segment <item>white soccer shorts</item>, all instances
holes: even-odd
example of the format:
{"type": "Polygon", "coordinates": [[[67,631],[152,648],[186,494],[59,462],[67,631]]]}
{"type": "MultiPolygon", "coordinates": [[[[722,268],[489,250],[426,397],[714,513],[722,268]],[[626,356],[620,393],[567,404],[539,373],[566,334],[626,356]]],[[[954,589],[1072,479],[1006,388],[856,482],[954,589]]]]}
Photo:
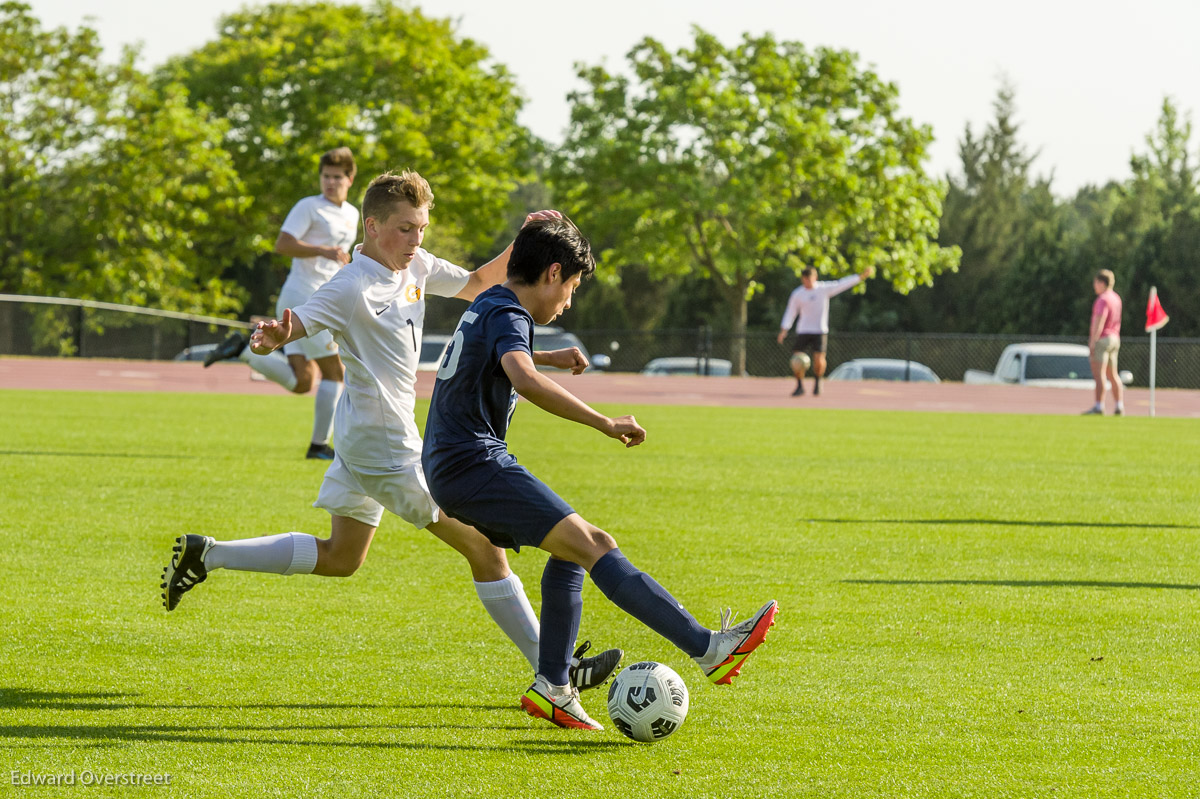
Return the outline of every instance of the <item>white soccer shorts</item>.
{"type": "Polygon", "coordinates": [[[429,492],[418,453],[411,453],[402,466],[395,468],[364,466],[346,463],[338,454],[328,468],[313,506],[324,509],[334,515],[348,517],[378,528],[385,508],[420,530],[439,519],[438,508],[429,492]]]}

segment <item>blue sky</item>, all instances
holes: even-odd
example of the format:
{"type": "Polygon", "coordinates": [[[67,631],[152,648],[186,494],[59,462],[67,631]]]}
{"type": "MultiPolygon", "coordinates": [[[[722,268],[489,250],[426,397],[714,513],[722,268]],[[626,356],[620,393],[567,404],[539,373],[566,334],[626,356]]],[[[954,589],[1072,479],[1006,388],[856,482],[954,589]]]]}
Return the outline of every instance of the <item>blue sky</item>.
{"type": "MultiPolygon", "coordinates": [[[[1127,177],[1130,154],[1144,149],[1144,137],[1154,126],[1163,97],[1168,94],[1185,112],[1200,112],[1200,3],[1175,0],[1105,3],[1017,0],[990,4],[942,0],[858,0],[852,3],[805,0],[672,1],[662,0],[532,3],[503,0],[432,0],[415,4],[429,15],[457,19],[461,34],[480,41],[514,73],[528,101],[521,120],[540,136],[558,142],[568,119],[567,93],[577,87],[573,64],[604,62],[616,69],[634,44],[648,34],[676,48],[689,42],[691,25],[697,24],[732,44],[744,32],[770,31],[780,38],[853,50],[899,88],[903,113],[933,127],[937,139],[931,151],[930,170],[938,174],[957,168],[957,142],[967,122],[978,128],[987,122],[1002,75],[1015,86],[1023,139],[1038,154],[1034,171],[1053,175],[1056,192],[1067,195],[1082,185],[1127,177]]],[[[155,0],[30,0],[35,13],[45,25],[77,27],[89,16],[107,49],[141,41],[144,66],[152,66],[214,38],[218,16],[244,6],[239,0],[172,3],[155,0]]],[[[1194,137],[1193,156],[1200,161],[1200,137],[1194,137]]]]}

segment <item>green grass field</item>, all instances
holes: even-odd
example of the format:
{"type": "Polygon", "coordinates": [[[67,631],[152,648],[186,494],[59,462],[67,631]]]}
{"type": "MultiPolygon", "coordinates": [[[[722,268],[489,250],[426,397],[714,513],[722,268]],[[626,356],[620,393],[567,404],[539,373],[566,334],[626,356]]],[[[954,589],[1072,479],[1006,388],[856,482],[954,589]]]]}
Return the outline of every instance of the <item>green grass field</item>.
{"type": "MultiPolygon", "coordinates": [[[[532,675],[475,600],[465,562],[430,536],[387,516],[364,568],[349,580],[216,572],[169,616],[159,604],[158,576],[176,534],[195,531],[230,538],[297,530],[327,535],[328,515],[311,507],[324,466],[301,459],[311,418],[311,398],[0,391],[0,631],[0,785],[22,774],[171,774],[171,787],[92,787],[70,795],[484,797],[1195,796],[1200,779],[1200,452],[1196,421],[647,407],[634,409],[651,437],[635,451],[522,405],[511,440],[519,457],[711,626],[726,604],[747,615],[772,596],[781,602],[777,627],[732,687],[712,687],[687,659],[586,586],[582,636],[676,668],[691,688],[691,715],[678,733],[657,745],[635,745],[612,728],[593,734],[559,730],[523,715],[516,702],[532,675]]],[[[536,606],[542,553],[525,551],[511,559],[536,606]]],[[[585,706],[604,722],[603,691],[584,695],[585,706]]],[[[61,794],[67,789],[16,788],[15,795],[61,794]]]]}

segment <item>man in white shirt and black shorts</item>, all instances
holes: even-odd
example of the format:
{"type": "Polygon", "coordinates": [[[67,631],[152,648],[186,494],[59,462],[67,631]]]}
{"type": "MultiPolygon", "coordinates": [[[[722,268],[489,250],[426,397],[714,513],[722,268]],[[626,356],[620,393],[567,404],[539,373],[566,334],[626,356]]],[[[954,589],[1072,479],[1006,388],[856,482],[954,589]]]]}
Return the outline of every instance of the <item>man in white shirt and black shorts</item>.
{"type": "Polygon", "coordinates": [[[820,395],[820,382],[826,371],[826,352],[829,327],[829,299],[847,290],[873,275],[874,267],[868,267],[858,274],[849,276],[836,281],[818,281],[816,267],[808,266],[801,273],[802,285],[794,290],[789,298],[777,339],[781,345],[794,323],[796,333],[791,360],[791,367],[798,383],[791,395],[798,396],[805,394],[803,381],[809,360],[812,366],[814,379],[813,394],[820,395]]]}
{"type": "MultiPolygon", "coordinates": [[[[325,153],[318,162],[321,194],[302,198],[291,210],[285,219],[275,244],[275,252],[292,258],[292,266],[277,299],[276,316],[305,302],[347,263],[358,233],[359,211],[346,200],[356,173],[355,159],[349,148],[341,147],[325,153]]],[[[238,358],[269,379],[297,394],[308,393],[319,375],[315,402],[312,438],[306,458],[332,461],[334,453],[329,444],[333,428],[334,410],[343,388],[343,366],[338,354],[338,347],[328,330],[290,343],[283,348],[283,354],[257,355],[246,346],[248,338],[235,331],[204,360],[205,367],[220,360],[238,358]]]]}
{"type": "MultiPolygon", "coordinates": [[[[434,197],[428,183],[417,173],[379,175],[368,188],[363,201],[365,241],[350,263],[297,308],[284,308],[280,319],[258,324],[249,346],[264,355],[306,336],[329,331],[337,338],[346,368],[346,392],[337,406],[338,448],[313,504],[331,513],[331,536],[326,540],[298,532],[221,542],[202,534],[179,535],[162,583],[164,606],[173,611],[184,594],[219,568],[291,575],[350,576],[362,565],[385,509],[443,540],[468,560],[477,593],[489,614],[537,671],[540,628],[518,576],[510,571],[505,554],[474,528],[441,513],[428,489],[421,461],[423,442],[415,420],[415,387],[427,293],[468,300],[505,279],[511,247],[473,273],[431,254],[421,247],[434,197]]],[[[581,689],[602,684],[618,665],[623,653],[617,648],[584,658],[587,642],[576,651],[571,672],[572,684],[581,689]]],[[[583,360],[577,347],[545,353],[548,365],[571,367],[583,360]]],[[[530,213],[526,221],[560,216],[555,210],[530,213]]]]}

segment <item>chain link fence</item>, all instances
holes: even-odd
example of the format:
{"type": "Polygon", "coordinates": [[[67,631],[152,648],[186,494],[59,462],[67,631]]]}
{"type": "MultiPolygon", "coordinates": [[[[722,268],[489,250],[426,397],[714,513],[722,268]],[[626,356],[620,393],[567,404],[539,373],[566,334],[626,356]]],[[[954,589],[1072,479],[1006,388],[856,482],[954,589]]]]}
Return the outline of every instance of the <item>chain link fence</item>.
{"type": "MultiPolygon", "coordinates": [[[[251,325],[240,321],[67,299],[0,295],[0,355],[100,357],[157,360],[173,360],[189,347],[221,341],[231,329],[247,329],[251,325]]],[[[871,357],[909,360],[929,366],[943,381],[961,381],[967,369],[993,370],[1006,345],[1036,341],[1086,344],[1085,338],[1043,336],[837,332],[830,334],[827,355],[830,370],[850,359],[871,357]]],[[[702,371],[705,358],[731,360],[735,337],[703,327],[689,330],[632,331],[626,330],[572,330],[592,354],[603,353],[611,358],[610,371],[642,372],[653,359],[671,357],[699,357],[702,371]]],[[[1200,388],[1200,340],[1158,337],[1157,386],[1167,388],[1200,388]]],[[[747,374],[755,376],[789,376],[790,338],[782,345],[776,342],[777,331],[749,331],[744,337],[747,374]]],[[[1135,387],[1149,384],[1149,336],[1122,337],[1119,368],[1133,372],[1135,387]]]]}
{"type": "MultiPolygon", "coordinates": [[[[929,366],[943,381],[961,381],[967,369],[993,371],[1005,346],[1018,343],[1043,342],[1086,344],[1086,338],[1045,336],[836,332],[829,335],[827,354],[829,371],[844,362],[858,358],[887,358],[911,361],[929,366]]],[[[735,337],[702,328],[695,330],[671,330],[644,332],[617,330],[574,330],[591,353],[605,353],[612,358],[611,371],[638,372],[655,358],[681,356],[731,360],[735,337]]],[[[1200,388],[1200,339],[1175,339],[1158,337],[1157,387],[1200,388]]],[[[779,345],[776,341],[777,331],[750,331],[744,336],[747,374],[754,376],[790,376],[791,338],[779,345]]],[[[1149,385],[1149,336],[1144,336],[1122,337],[1119,359],[1120,369],[1132,371],[1135,386],[1149,385]]]]}
{"type": "Polygon", "coordinates": [[[0,355],[61,356],[155,360],[172,360],[189,346],[222,341],[232,329],[249,329],[251,325],[240,321],[126,306],[61,298],[26,297],[18,295],[0,295],[0,355]]]}

